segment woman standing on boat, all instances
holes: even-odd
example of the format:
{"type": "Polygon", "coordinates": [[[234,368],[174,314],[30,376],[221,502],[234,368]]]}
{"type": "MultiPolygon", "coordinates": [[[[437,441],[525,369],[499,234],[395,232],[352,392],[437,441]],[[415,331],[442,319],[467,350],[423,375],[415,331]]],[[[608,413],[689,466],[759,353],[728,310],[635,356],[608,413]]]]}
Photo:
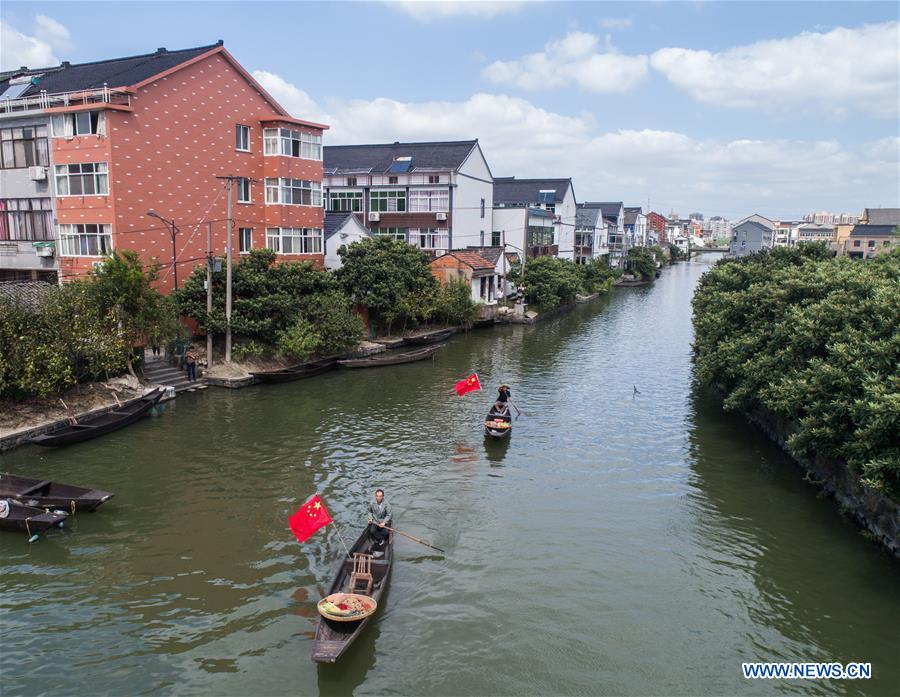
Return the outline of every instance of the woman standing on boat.
{"type": "Polygon", "coordinates": [[[498,396],[496,401],[498,405],[505,405],[510,399],[511,393],[509,385],[504,383],[499,386],[498,391],[498,396]]]}

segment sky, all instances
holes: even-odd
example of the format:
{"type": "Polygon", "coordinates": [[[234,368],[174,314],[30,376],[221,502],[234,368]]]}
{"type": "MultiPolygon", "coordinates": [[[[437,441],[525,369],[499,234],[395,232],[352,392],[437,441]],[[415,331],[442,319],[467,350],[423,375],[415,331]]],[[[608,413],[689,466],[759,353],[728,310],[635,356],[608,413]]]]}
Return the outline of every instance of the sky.
{"type": "Polygon", "coordinates": [[[786,220],[814,211],[859,213],[865,207],[900,207],[900,4],[891,2],[379,2],[5,2],[0,7],[0,65],[4,69],[80,62],[210,44],[222,38],[226,48],[293,116],[330,124],[325,144],[478,139],[495,176],[572,177],[577,200],[617,201],[684,216],[695,211],[737,219],[756,212],[786,220]]]}

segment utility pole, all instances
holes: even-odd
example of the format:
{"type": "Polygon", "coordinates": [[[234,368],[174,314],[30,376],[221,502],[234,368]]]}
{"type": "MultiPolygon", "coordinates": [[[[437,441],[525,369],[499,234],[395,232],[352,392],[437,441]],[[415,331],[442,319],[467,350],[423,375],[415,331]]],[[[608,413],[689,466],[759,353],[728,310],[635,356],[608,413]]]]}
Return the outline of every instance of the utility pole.
{"type": "Polygon", "coordinates": [[[174,220],[169,220],[161,216],[152,210],[146,213],[147,217],[152,217],[158,219],[170,227],[170,232],[172,244],[172,265],[174,288],[176,291],[178,288],[177,263],[176,236],[178,229],[174,220]]]}
{"type": "Polygon", "coordinates": [[[509,271],[508,264],[508,260],[506,254],[506,249],[505,228],[501,232],[503,261],[504,277],[504,284],[503,293],[504,307],[508,301],[508,275],[509,271]]]}
{"type": "MultiPolygon", "coordinates": [[[[212,269],[213,265],[212,248],[212,223],[208,221],[207,238],[207,315],[210,316],[212,311],[212,269]]],[[[213,335],[210,327],[207,327],[206,335],[207,347],[207,367],[212,367],[213,363],[213,335]]]]}
{"type": "Polygon", "coordinates": [[[232,339],[231,326],[232,302],[232,227],[233,223],[232,216],[232,194],[234,181],[240,177],[229,175],[215,178],[226,181],[227,197],[226,249],[226,293],[225,306],[226,324],[225,347],[225,362],[230,364],[231,360],[232,339]]]}

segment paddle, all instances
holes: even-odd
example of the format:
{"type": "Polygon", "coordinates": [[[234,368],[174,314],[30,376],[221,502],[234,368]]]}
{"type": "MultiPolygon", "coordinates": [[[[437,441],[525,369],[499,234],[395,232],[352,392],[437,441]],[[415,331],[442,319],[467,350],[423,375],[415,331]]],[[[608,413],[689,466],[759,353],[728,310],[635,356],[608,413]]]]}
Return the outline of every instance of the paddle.
{"type": "MultiPolygon", "coordinates": [[[[444,550],[428,543],[423,540],[403,532],[395,529],[388,526],[384,526],[384,529],[394,532],[410,539],[416,542],[428,547],[436,550],[442,553],[446,553],[444,550]]],[[[368,521],[371,523],[374,521],[368,521]]]]}
{"type": "Polygon", "coordinates": [[[518,416],[525,415],[511,399],[508,399],[508,402],[516,409],[518,416]]]}
{"type": "Polygon", "coordinates": [[[77,425],[78,423],[77,419],[74,415],[73,411],[65,402],[61,397],[59,400],[63,405],[67,412],[67,420],[70,425],[77,425]]]}

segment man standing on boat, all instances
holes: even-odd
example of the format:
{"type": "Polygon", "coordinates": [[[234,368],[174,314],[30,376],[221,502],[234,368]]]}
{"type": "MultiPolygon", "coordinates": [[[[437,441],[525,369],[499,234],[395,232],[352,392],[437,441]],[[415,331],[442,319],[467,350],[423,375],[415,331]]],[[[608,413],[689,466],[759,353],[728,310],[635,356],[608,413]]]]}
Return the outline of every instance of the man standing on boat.
{"type": "Polygon", "coordinates": [[[511,394],[509,385],[504,383],[499,386],[498,391],[498,396],[496,401],[498,405],[503,405],[504,409],[507,409],[506,405],[510,398],[511,394]]]}
{"type": "Polygon", "coordinates": [[[390,532],[384,527],[392,520],[392,509],[389,503],[385,500],[384,491],[380,488],[375,491],[375,500],[369,504],[369,518],[368,535],[377,547],[382,547],[387,540],[390,532]]]}

